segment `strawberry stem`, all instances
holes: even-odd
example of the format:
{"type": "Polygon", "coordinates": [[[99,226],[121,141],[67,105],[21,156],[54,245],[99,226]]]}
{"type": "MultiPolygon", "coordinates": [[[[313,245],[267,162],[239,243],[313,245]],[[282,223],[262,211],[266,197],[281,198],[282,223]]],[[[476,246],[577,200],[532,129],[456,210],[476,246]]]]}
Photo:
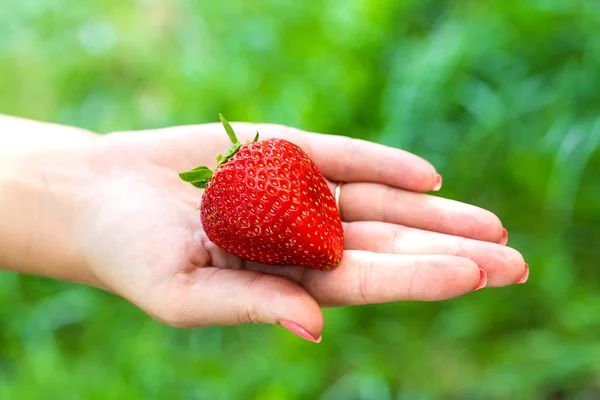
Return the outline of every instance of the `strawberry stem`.
{"type": "Polygon", "coordinates": [[[222,114],[219,114],[219,117],[231,141],[234,145],[239,143],[239,141],[233,129],[229,123],[223,116],[222,114]]]}
{"type": "MultiPolygon", "coordinates": [[[[180,178],[184,181],[190,183],[194,186],[200,188],[205,188],[212,177],[214,173],[214,171],[205,166],[201,166],[185,172],[179,173],[180,178]]],[[[227,120],[223,116],[221,113],[219,117],[229,138],[233,144],[223,155],[220,154],[216,157],[217,163],[216,169],[222,164],[226,163],[229,159],[235,155],[242,145],[239,141],[233,129],[227,120]]],[[[260,134],[257,132],[252,142],[257,142],[260,134]]],[[[246,142],[247,144],[251,142],[246,142]]]]}

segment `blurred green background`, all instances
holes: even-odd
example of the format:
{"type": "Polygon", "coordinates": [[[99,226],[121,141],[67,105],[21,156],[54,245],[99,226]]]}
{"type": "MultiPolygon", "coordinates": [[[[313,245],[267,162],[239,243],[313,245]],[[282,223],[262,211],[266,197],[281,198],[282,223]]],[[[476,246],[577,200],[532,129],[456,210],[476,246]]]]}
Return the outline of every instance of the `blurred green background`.
{"type": "Polygon", "coordinates": [[[522,251],[532,270],[528,284],[499,289],[488,289],[443,303],[407,303],[327,310],[323,343],[315,346],[271,325],[181,331],[158,324],[124,301],[83,286],[0,273],[0,399],[420,399],[599,399],[600,395],[600,253],[595,247],[600,241],[600,2],[589,0],[404,1],[332,0],[129,1],[5,0],[0,3],[0,112],[73,125],[104,132],[216,121],[219,111],[231,119],[285,124],[308,130],[361,137],[412,151],[430,160],[445,177],[440,195],[479,205],[497,213],[510,232],[509,244],[522,251]]]}

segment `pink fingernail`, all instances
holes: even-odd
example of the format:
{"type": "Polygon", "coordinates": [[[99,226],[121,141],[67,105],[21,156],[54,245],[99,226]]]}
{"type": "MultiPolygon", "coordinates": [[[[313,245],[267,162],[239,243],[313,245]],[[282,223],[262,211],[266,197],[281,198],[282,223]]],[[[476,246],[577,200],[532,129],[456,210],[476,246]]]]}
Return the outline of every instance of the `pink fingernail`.
{"type": "Polygon", "coordinates": [[[441,175],[438,174],[436,183],[433,188],[432,191],[439,191],[441,189],[442,185],[442,179],[441,175]]]}
{"type": "Polygon", "coordinates": [[[499,242],[500,245],[506,245],[508,241],[508,232],[507,230],[503,228],[503,231],[502,236],[499,242]]]}
{"type": "Polygon", "coordinates": [[[528,279],[529,275],[529,269],[528,264],[525,264],[525,270],[521,278],[515,283],[520,284],[521,284],[525,283],[528,279]]]}
{"type": "Polygon", "coordinates": [[[487,273],[482,269],[480,269],[480,279],[478,285],[472,290],[475,291],[481,289],[485,287],[487,283],[487,273]]]}
{"type": "Polygon", "coordinates": [[[281,321],[280,324],[285,328],[296,335],[308,341],[315,343],[320,343],[322,339],[322,336],[315,338],[305,329],[299,325],[293,322],[287,321],[281,321]]]}

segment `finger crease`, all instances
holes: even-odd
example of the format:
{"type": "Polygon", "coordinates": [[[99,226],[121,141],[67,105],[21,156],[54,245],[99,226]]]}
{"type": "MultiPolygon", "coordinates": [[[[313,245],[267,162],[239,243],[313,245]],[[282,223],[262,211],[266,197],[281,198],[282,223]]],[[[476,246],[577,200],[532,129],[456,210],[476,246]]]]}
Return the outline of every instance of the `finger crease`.
{"type": "Polygon", "coordinates": [[[454,254],[456,256],[460,256],[462,253],[463,248],[465,240],[467,240],[464,238],[459,238],[454,254]]]}
{"type": "MultiPolygon", "coordinates": [[[[251,323],[260,323],[260,318],[257,312],[255,305],[252,303],[244,304],[239,305],[237,316],[238,321],[240,324],[251,323]]],[[[252,288],[256,285],[258,281],[262,280],[265,276],[263,273],[257,272],[251,279],[248,284],[247,289],[250,294],[252,292],[252,288]]]]}
{"type": "Polygon", "coordinates": [[[389,210],[393,207],[389,207],[385,205],[392,204],[390,198],[392,195],[392,189],[387,187],[385,187],[383,192],[381,196],[381,200],[379,210],[380,208],[380,220],[384,222],[392,222],[388,220],[390,217],[390,212],[389,210]]]}
{"type": "Polygon", "coordinates": [[[402,252],[402,246],[400,245],[402,236],[400,229],[395,229],[393,235],[390,246],[389,252],[392,254],[401,254],[402,252]]]}
{"type": "Polygon", "coordinates": [[[369,281],[372,268],[374,267],[374,262],[372,258],[368,264],[364,267],[359,280],[359,294],[362,304],[369,304],[368,297],[368,288],[370,285],[369,281]]]}
{"type": "Polygon", "coordinates": [[[344,157],[340,157],[339,160],[341,168],[340,175],[337,179],[348,179],[351,175],[352,170],[353,166],[352,161],[355,155],[353,154],[354,140],[349,138],[345,138],[342,148],[343,149],[341,154],[348,156],[344,157]]]}
{"type": "Polygon", "coordinates": [[[413,289],[414,291],[414,284],[416,276],[418,272],[417,264],[415,260],[414,259],[411,263],[412,272],[409,279],[408,286],[407,297],[407,301],[412,301],[414,298],[413,289]]]}

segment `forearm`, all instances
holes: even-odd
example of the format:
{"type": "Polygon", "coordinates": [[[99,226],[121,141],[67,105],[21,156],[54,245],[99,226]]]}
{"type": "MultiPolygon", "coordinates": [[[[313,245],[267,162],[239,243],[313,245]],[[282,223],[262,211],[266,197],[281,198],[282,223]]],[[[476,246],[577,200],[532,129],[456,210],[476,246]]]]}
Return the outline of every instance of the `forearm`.
{"type": "Polygon", "coordinates": [[[94,278],[85,268],[77,248],[76,233],[80,194],[77,190],[85,180],[87,152],[96,135],[88,131],[57,125],[24,120],[0,115],[0,268],[13,271],[65,280],[94,283],[94,278]]]}

